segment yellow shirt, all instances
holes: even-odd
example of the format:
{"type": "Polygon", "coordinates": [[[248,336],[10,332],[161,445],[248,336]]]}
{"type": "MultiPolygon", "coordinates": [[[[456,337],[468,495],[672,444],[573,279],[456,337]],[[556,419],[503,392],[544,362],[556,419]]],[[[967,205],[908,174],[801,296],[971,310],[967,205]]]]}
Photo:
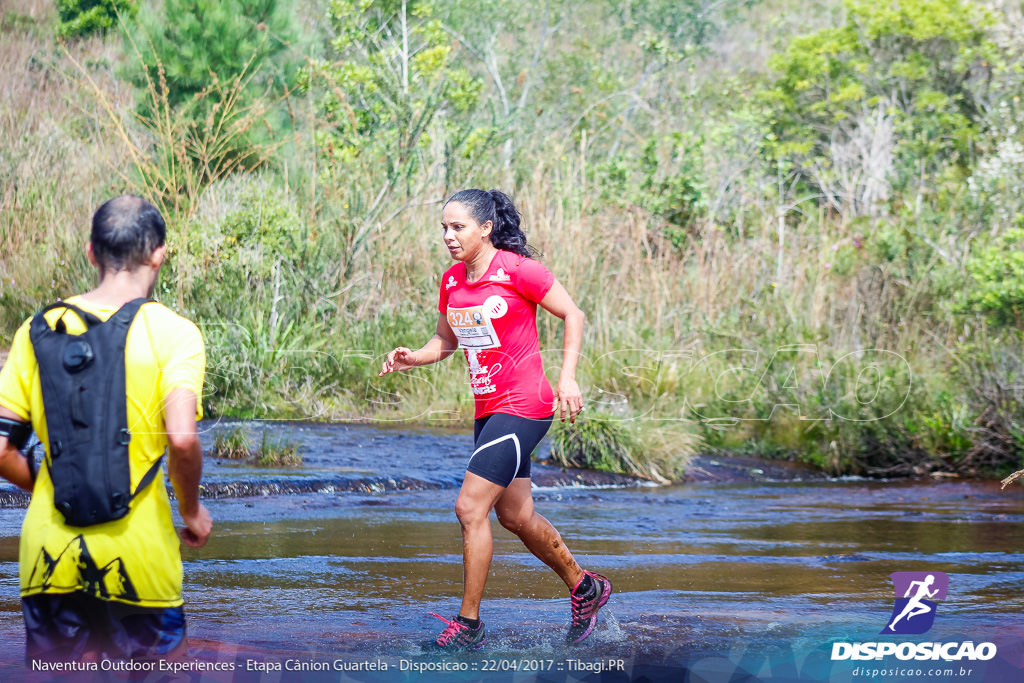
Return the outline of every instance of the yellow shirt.
{"type": "MultiPolygon", "coordinates": [[[[87,527],[68,527],[53,503],[53,485],[45,465],[40,468],[23,525],[20,546],[20,577],[21,595],[83,591],[97,597],[147,607],[172,607],[182,604],[182,570],[179,542],[173,524],[170,503],[164,478],[159,476],[134,497],[129,514],[120,519],[87,527]]],[[[129,453],[132,491],[167,447],[163,409],[164,399],[174,388],[188,389],[201,398],[205,367],[205,351],[197,326],[158,303],[147,303],[139,310],[126,337],[125,364],[128,427],[131,434],[129,453]]],[[[39,373],[27,321],[15,334],[8,359],[0,373],[0,403],[30,421],[43,444],[48,443],[39,373]]],[[[117,309],[100,307],[72,296],[67,301],[106,321],[117,309]]],[[[69,333],[80,334],[85,329],[73,311],[63,315],[69,333]]],[[[46,315],[51,327],[65,310],[57,308],[46,315]]],[[[201,400],[195,418],[201,420],[201,400]]]]}

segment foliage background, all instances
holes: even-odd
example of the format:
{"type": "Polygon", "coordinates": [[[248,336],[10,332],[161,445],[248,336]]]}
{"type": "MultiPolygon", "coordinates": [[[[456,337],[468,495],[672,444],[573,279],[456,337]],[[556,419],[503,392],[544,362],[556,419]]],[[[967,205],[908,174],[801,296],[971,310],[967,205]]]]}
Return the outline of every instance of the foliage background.
{"type": "MultiPolygon", "coordinates": [[[[681,474],[687,452],[716,450],[798,458],[835,473],[999,475],[1022,464],[1024,233],[1024,132],[1020,129],[1024,32],[1020,0],[902,0],[882,6],[858,0],[437,1],[431,0],[233,1],[250,9],[216,15],[210,3],[153,2],[99,32],[70,30],[66,7],[90,12],[89,2],[0,1],[0,343],[43,301],[92,286],[81,243],[93,209],[111,194],[129,191],[154,199],[170,221],[172,254],[158,297],[200,324],[211,348],[206,409],[213,415],[330,420],[386,420],[463,425],[472,411],[458,360],[379,381],[375,373],[387,349],[424,342],[433,331],[437,279],[447,260],[435,228],[442,199],[463,186],[498,187],[513,193],[532,242],[589,316],[580,380],[599,421],[590,432],[631,445],[628,468],[670,478],[681,474]]],[[[542,346],[553,377],[560,361],[561,326],[541,316],[542,346]]]]}

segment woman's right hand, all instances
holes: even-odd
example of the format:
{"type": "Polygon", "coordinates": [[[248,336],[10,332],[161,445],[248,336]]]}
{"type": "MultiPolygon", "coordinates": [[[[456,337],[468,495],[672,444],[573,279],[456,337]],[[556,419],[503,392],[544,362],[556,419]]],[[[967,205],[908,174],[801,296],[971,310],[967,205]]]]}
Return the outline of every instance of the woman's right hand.
{"type": "Polygon", "coordinates": [[[413,351],[405,347],[397,347],[393,351],[389,352],[383,364],[382,369],[378,376],[383,376],[391,372],[402,371],[419,366],[415,361],[415,355],[413,351]]]}

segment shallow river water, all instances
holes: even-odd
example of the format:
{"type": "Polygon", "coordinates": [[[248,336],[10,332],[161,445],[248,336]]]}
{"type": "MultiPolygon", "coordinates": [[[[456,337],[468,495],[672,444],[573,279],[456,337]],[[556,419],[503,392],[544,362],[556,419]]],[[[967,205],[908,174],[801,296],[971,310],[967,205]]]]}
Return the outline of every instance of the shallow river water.
{"type": "MultiPolygon", "coordinates": [[[[1004,490],[991,482],[825,480],[815,477],[775,481],[759,478],[658,487],[628,482],[618,486],[585,486],[549,467],[535,466],[536,508],[553,522],[584,567],[609,575],[616,588],[591,639],[570,649],[562,641],[570,612],[566,591],[558,579],[496,523],[493,566],[482,611],[490,641],[482,652],[443,660],[420,648],[444,626],[430,611],[449,618],[457,612],[461,593],[461,540],[452,510],[471,441],[466,433],[396,430],[354,425],[245,425],[299,443],[304,465],[294,470],[269,470],[209,459],[204,479],[216,529],[205,549],[184,549],[186,605],[194,669],[186,679],[227,681],[446,681],[495,680],[535,681],[954,681],[994,683],[1024,680],[1024,486],[1004,490]],[[895,607],[893,572],[920,572],[948,578],[948,593],[935,606],[933,626],[921,635],[882,635],[895,607]],[[879,658],[845,659],[858,643],[890,643],[899,651],[879,658]],[[923,643],[950,644],[937,659],[910,659],[923,643]],[[215,664],[229,671],[198,673],[199,668],[215,664]]],[[[17,544],[23,509],[11,505],[0,512],[0,681],[32,678],[21,662],[23,640],[17,585],[17,544]]]]}

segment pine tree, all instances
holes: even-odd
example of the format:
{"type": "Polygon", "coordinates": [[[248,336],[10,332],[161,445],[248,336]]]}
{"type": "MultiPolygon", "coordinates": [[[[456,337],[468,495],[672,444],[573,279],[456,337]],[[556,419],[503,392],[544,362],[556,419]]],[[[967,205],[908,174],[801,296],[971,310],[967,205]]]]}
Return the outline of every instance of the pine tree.
{"type": "Polygon", "coordinates": [[[64,38],[82,37],[95,33],[104,33],[118,22],[119,17],[126,20],[134,18],[138,14],[139,4],[133,0],[57,0],[59,20],[57,35],[64,38]]]}
{"type": "Polygon", "coordinates": [[[254,99],[269,92],[279,94],[295,70],[295,62],[290,49],[296,42],[296,30],[291,19],[291,3],[286,0],[165,0],[159,8],[148,6],[142,11],[130,37],[131,49],[137,52],[141,63],[130,76],[141,95],[138,107],[141,114],[152,116],[155,103],[161,102],[174,111],[190,107],[192,117],[199,121],[218,108],[218,94],[234,90],[239,95],[233,103],[236,108],[245,106],[254,99]]]}
{"type": "Polygon", "coordinates": [[[204,167],[224,168],[237,166],[250,167],[261,164],[267,155],[259,152],[287,123],[283,112],[273,104],[280,101],[297,69],[294,48],[297,32],[292,20],[291,0],[166,0],[161,4],[145,7],[127,34],[127,48],[135,57],[126,75],[136,88],[138,116],[152,129],[160,126],[160,120],[173,120],[187,128],[186,153],[204,167]]]}

